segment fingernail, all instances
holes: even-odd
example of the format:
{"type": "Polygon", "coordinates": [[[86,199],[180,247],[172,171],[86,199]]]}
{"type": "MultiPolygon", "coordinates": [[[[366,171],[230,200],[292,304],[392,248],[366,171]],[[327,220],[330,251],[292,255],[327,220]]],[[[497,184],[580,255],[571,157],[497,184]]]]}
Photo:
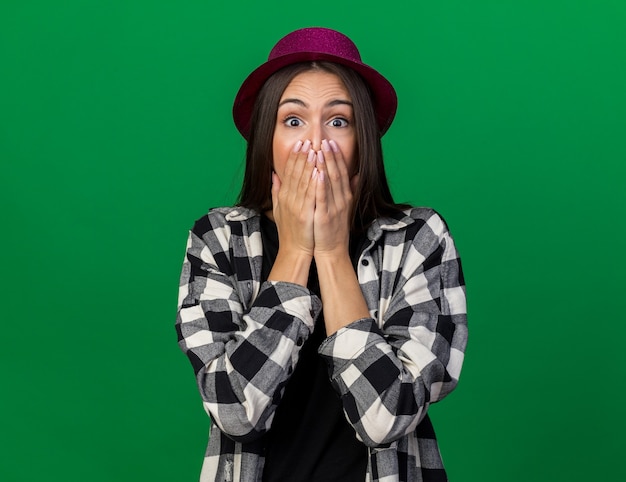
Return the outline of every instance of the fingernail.
{"type": "Polygon", "coordinates": [[[315,167],[312,173],[312,179],[315,179],[317,177],[318,173],[317,167],[316,169],[315,167]]]}
{"type": "Polygon", "coordinates": [[[323,151],[318,151],[318,161],[321,165],[322,164],[326,161],[325,160],[324,156],[323,151]]]}
{"type": "Polygon", "coordinates": [[[311,144],[310,140],[306,140],[302,146],[301,152],[302,150],[303,154],[304,152],[308,152],[310,148],[311,144]]]}
{"type": "Polygon", "coordinates": [[[330,140],[329,142],[330,146],[334,152],[338,152],[339,150],[338,146],[334,140],[330,140]]]}
{"type": "Polygon", "coordinates": [[[325,175],[324,176],[324,171],[319,171],[319,176],[318,176],[320,181],[324,181],[325,175]]]}
{"type": "Polygon", "coordinates": [[[303,144],[301,140],[299,140],[295,145],[293,149],[293,152],[296,153],[299,151],[303,144]]]}
{"type": "Polygon", "coordinates": [[[312,149],[311,149],[308,154],[307,160],[309,163],[313,162],[313,161],[315,158],[316,151],[315,151],[312,149]]]}
{"type": "Polygon", "coordinates": [[[323,139],[325,140],[322,140],[321,146],[324,151],[330,151],[331,149],[329,144],[327,140],[323,139]]]}

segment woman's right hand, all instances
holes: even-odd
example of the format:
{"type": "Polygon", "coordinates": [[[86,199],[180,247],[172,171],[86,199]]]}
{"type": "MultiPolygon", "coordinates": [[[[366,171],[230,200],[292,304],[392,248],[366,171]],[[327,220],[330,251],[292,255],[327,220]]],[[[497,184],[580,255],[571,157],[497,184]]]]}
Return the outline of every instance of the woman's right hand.
{"type": "Polygon", "coordinates": [[[290,152],[281,177],[275,171],[272,175],[272,195],[273,207],[272,214],[278,230],[279,246],[277,257],[268,279],[275,281],[286,281],[293,282],[306,286],[308,278],[308,274],[314,251],[314,238],[313,223],[315,211],[316,163],[317,154],[311,147],[311,141],[299,141],[290,152]]]}

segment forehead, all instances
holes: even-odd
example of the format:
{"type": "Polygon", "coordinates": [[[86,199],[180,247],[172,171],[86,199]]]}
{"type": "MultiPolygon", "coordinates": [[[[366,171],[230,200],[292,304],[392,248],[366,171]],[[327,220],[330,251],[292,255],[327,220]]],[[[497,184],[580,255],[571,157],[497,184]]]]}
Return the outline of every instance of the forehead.
{"type": "Polygon", "coordinates": [[[286,87],[281,97],[281,100],[292,97],[303,97],[311,99],[320,98],[327,99],[334,98],[351,101],[351,97],[342,80],[335,74],[321,70],[311,70],[296,75],[286,87]]]}

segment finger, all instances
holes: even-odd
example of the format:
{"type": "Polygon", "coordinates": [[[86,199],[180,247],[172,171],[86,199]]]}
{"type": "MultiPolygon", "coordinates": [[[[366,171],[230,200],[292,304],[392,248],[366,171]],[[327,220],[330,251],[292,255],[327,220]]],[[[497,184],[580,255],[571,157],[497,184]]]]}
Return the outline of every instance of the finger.
{"type": "Polygon", "coordinates": [[[289,199],[290,206],[297,211],[306,212],[314,209],[314,199],[311,203],[311,197],[307,194],[312,189],[312,175],[316,162],[316,152],[310,148],[305,161],[297,161],[303,163],[303,167],[301,171],[299,171],[299,177],[297,180],[294,172],[293,185],[292,183],[289,199]]]}
{"type": "Polygon", "coordinates": [[[342,177],[344,177],[339,165],[344,164],[340,151],[333,151],[330,144],[327,140],[322,140],[322,150],[319,155],[324,158],[323,167],[325,175],[327,187],[329,208],[333,206],[337,206],[342,204],[342,200],[345,196],[345,186],[342,177]]]}
{"type": "Polygon", "coordinates": [[[300,139],[299,139],[292,149],[287,159],[285,166],[284,172],[282,173],[283,177],[283,181],[286,181],[288,177],[290,177],[293,171],[294,167],[294,163],[301,148],[303,143],[300,139]]]}
{"type": "Polygon", "coordinates": [[[322,170],[317,169],[314,171],[315,189],[315,212],[318,214],[327,215],[329,209],[328,200],[328,187],[326,183],[326,173],[322,170]]]}
{"type": "Polygon", "coordinates": [[[300,150],[296,154],[295,162],[293,164],[292,180],[299,181],[306,166],[306,160],[309,154],[311,143],[308,139],[302,145],[300,150]]]}
{"type": "MultiPolygon", "coordinates": [[[[316,167],[314,167],[310,174],[309,181],[303,202],[303,208],[308,212],[314,212],[316,208],[316,202],[317,180],[319,172],[316,167]]],[[[311,163],[315,166],[315,160],[311,163]]]]}
{"type": "Polygon", "coordinates": [[[272,170],[271,179],[272,183],[271,190],[273,196],[277,195],[280,189],[280,180],[277,174],[273,171],[272,170]]]}
{"type": "Polygon", "coordinates": [[[328,174],[328,163],[331,159],[332,153],[329,145],[326,140],[322,140],[321,145],[321,149],[318,153],[318,170],[322,171],[328,174]]]}
{"type": "Polygon", "coordinates": [[[299,140],[294,146],[290,152],[285,164],[282,180],[283,184],[289,184],[294,177],[299,178],[300,174],[298,168],[301,167],[301,161],[306,158],[310,145],[310,141],[306,141],[304,142],[299,140]]]}
{"type": "Polygon", "coordinates": [[[350,187],[350,180],[346,162],[338,145],[334,140],[328,140],[327,145],[332,154],[333,163],[328,163],[328,169],[336,169],[337,175],[337,179],[339,180],[339,184],[334,184],[340,186],[343,193],[347,192],[350,187]]]}
{"type": "Polygon", "coordinates": [[[307,164],[306,160],[309,152],[311,143],[308,140],[303,143],[300,141],[295,145],[287,161],[283,183],[286,193],[290,203],[295,203],[298,195],[298,190],[301,185],[302,176],[307,164]]]}
{"type": "Polygon", "coordinates": [[[271,190],[272,202],[272,210],[275,216],[279,203],[279,193],[281,185],[280,179],[276,173],[272,172],[271,178],[272,182],[271,190]]]}
{"type": "Polygon", "coordinates": [[[299,187],[302,193],[306,193],[307,189],[308,189],[311,182],[313,172],[316,166],[317,155],[316,150],[310,149],[306,157],[306,161],[300,174],[299,183],[299,187]]]}

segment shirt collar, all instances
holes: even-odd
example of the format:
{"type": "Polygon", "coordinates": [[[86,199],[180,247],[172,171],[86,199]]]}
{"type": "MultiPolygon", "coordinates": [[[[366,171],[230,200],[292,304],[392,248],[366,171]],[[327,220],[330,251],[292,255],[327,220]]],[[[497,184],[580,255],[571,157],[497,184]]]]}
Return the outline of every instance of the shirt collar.
{"type": "Polygon", "coordinates": [[[415,220],[410,214],[411,210],[410,208],[399,212],[395,215],[382,217],[375,220],[369,227],[367,232],[368,238],[374,241],[379,239],[385,231],[398,231],[404,229],[415,222],[415,220]]]}
{"type": "Polygon", "coordinates": [[[242,206],[233,206],[235,207],[219,208],[218,207],[217,211],[221,211],[224,215],[227,221],[246,221],[260,214],[256,211],[242,206]]]}

